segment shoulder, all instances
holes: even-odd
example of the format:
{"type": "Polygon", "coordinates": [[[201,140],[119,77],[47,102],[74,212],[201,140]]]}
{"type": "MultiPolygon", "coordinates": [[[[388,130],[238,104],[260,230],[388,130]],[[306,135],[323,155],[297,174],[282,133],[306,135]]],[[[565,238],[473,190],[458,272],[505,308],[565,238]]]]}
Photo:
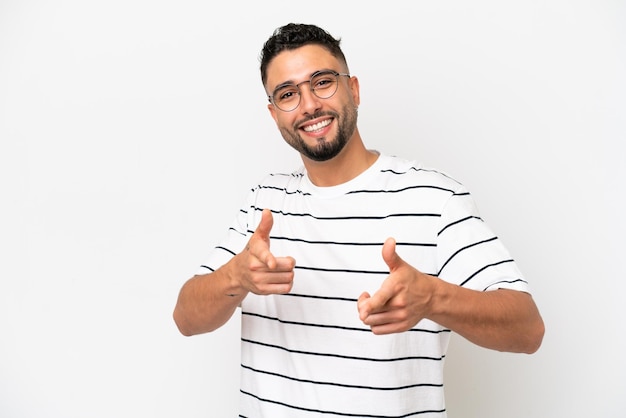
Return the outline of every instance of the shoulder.
{"type": "Polygon", "coordinates": [[[251,189],[252,192],[257,192],[268,189],[288,191],[293,192],[297,192],[301,187],[302,180],[305,174],[304,167],[300,167],[292,172],[277,172],[269,173],[262,177],[258,183],[254,185],[251,189]]]}
{"type": "Polygon", "coordinates": [[[453,193],[457,193],[464,190],[462,183],[443,171],[435,168],[426,166],[417,160],[382,154],[380,158],[379,168],[382,178],[401,184],[439,188],[449,191],[453,193]]]}

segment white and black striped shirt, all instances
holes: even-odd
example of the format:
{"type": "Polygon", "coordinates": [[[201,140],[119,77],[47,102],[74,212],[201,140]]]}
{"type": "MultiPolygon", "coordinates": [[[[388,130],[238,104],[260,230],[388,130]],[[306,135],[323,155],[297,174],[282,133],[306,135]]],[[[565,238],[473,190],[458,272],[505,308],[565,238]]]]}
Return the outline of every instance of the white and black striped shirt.
{"type": "Polygon", "coordinates": [[[443,365],[451,331],[425,319],[408,332],[376,337],[358,318],[356,300],[364,290],[374,294],[389,273],[380,253],[387,237],[396,238],[398,255],[417,269],[458,285],[479,290],[506,288],[527,291],[527,284],[508,252],[479,216],[472,198],[462,185],[442,173],[424,168],[412,161],[381,155],[373,166],[352,181],[335,187],[316,188],[308,179],[304,169],[288,174],[269,175],[253,189],[224,240],[211,253],[200,273],[211,272],[243,249],[259,221],[263,208],[272,210],[274,223],[271,233],[271,252],[277,256],[293,256],[296,261],[294,285],[290,294],[265,296],[249,294],[242,303],[241,417],[253,418],[314,417],[445,417],[443,365]]]}

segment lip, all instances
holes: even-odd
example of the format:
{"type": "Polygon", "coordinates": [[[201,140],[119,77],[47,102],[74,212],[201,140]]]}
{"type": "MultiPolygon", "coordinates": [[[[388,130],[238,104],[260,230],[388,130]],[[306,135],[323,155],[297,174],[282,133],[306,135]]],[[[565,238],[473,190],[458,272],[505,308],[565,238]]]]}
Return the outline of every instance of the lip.
{"type": "Polygon", "coordinates": [[[316,136],[324,135],[330,128],[334,119],[333,117],[323,117],[321,118],[317,118],[302,124],[298,127],[306,134],[316,136]],[[313,130],[307,130],[307,128],[313,128],[313,130]]]}

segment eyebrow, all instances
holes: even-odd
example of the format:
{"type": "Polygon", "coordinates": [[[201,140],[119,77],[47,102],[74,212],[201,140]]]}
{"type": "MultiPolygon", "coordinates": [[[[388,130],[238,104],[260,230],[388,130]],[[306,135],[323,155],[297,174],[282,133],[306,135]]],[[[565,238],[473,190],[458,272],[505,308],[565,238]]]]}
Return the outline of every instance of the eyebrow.
{"type": "Polygon", "coordinates": [[[315,71],[309,75],[309,78],[301,81],[300,83],[296,83],[292,80],[288,80],[284,82],[277,85],[272,91],[275,92],[281,88],[290,86],[294,86],[303,82],[310,81],[311,78],[317,74],[323,72],[330,71],[339,72],[335,70],[328,68],[323,68],[325,69],[320,69],[315,71]]]}

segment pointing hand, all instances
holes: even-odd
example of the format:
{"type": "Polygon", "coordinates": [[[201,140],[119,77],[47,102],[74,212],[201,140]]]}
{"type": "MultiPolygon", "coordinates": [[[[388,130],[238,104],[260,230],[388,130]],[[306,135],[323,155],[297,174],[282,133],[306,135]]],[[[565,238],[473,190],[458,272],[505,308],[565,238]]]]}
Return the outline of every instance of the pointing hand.
{"type": "Polygon", "coordinates": [[[374,334],[387,334],[407,331],[417,324],[421,319],[425,318],[430,310],[430,302],[435,285],[432,276],[422,273],[404,261],[396,252],[396,241],[390,237],[383,245],[382,256],[390,271],[389,275],[383,282],[380,288],[372,295],[364,291],[358,299],[357,306],[360,319],[371,328],[374,334]]]}
{"type": "Polygon", "coordinates": [[[275,257],[270,250],[270,234],[273,224],[272,213],[266,208],[262,214],[261,221],[242,252],[237,255],[238,261],[238,275],[242,285],[246,290],[256,294],[282,294],[287,293],[291,290],[293,283],[295,260],[291,257],[275,257]]]}

